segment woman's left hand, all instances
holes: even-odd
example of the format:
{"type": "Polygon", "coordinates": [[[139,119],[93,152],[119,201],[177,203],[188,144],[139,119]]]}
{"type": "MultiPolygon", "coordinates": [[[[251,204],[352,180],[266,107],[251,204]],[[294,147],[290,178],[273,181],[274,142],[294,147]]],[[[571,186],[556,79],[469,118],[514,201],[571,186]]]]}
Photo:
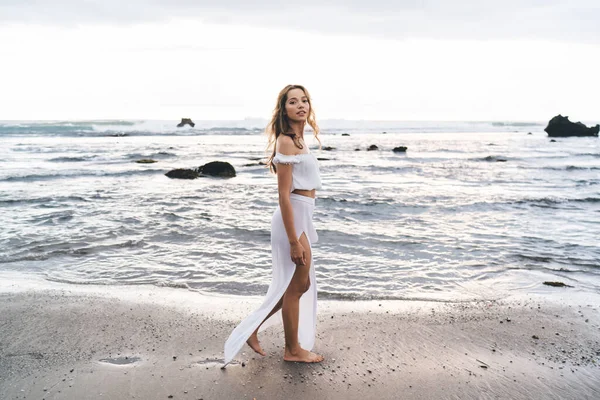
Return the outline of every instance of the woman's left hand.
{"type": "Polygon", "coordinates": [[[298,242],[291,244],[290,254],[291,256],[292,261],[297,265],[306,265],[306,252],[304,248],[300,242],[298,240],[298,242]]]}

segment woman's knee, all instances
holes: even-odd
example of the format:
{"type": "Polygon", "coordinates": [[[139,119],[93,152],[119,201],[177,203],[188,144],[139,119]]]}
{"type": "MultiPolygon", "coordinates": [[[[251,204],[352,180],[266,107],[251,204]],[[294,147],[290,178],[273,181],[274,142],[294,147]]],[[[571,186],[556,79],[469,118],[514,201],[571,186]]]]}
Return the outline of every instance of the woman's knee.
{"type": "Polygon", "coordinates": [[[303,292],[301,293],[305,293],[309,290],[310,286],[310,279],[307,279],[305,284],[303,288],[303,292]]]}
{"type": "MultiPolygon", "coordinates": [[[[307,292],[310,287],[310,279],[307,275],[305,279],[304,277],[300,275],[301,276],[294,276],[287,289],[286,294],[300,297],[306,292],[307,292]]],[[[297,268],[304,268],[304,266],[302,267],[298,266],[297,268]]]]}
{"type": "Polygon", "coordinates": [[[290,285],[287,290],[286,294],[297,297],[300,297],[309,290],[310,286],[310,282],[305,282],[305,283],[294,285],[290,285]]]}

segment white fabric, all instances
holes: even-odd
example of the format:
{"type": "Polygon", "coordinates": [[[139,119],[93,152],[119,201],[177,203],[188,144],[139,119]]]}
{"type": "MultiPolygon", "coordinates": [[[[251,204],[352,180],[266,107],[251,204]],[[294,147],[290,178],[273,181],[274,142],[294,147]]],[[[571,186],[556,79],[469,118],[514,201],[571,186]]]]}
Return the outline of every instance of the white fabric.
{"type": "Polygon", "coordinates": [[[294,155],[285,155],[277,152],[272,161],[273,164],[293,164],[292,175],[292,182],[291,191],[297,189],[304,190],[321,189],[321,184],[318,161],[316,157],[311,152],[294,155]]]}
{"type": "MultiPolygon", "coordinates": [[[[224,359],[225,365],[231,362],[244,345],[246,341],[276,305],[282,297],[292,279],[296,267],[290,256],[290,246],[284,226],[280,208],[278,207],[273,214],[271,229],[272,263],[273,263],[272,280],[262,305],[255,311],[243,320],[233,331],[224,346],[224,359]]],[[[310,281],[310,288],[300,297],[298,339],[302,348],[312,350],[315,341],[317,306],[317,290],[314,261],[311,256],[309,273],[310,281]]],[[[318,236],[312,222],[315,200],[309,197],[299,195],[292,193],[290,197],[293,210],[295,230],[298,238],[305,232],[312,250],[312,243],[318,242],[318,236]]]]}

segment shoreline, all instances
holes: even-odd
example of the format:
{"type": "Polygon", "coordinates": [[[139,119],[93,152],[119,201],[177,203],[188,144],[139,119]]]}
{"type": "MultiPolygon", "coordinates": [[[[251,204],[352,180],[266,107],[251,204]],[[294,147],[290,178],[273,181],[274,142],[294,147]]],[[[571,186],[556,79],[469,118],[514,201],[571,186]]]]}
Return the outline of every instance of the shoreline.
{"type": "Polygon", "coordinates": [[[173,399],[302,398],[348,399],[369,398],[397,399],[398,393],[409,399],[449,398],[474,399],[486,398],[537,399],[571,398],[588,399],[600,397],[600,382],[595,378],[600,372],[600,309],[597,296],[548,299],[541,295],[523,296],[503,300],[454,303],[383,301],[353,302],[319,301],[317,345],[313,349],[327,358],[322,364],[307,365],[282,362],[283,334],[281,325],[274,322],[258,335],[268,356],[260,358],[246,346],[226,369],[222,370],[223,343],[233,328],[261,299],[203,295],[178,289],[153,287],[99,287],[92,285],[71,285],[42,281],[1,279],[0,284],[0,377],[0,391],[9,399],[162,399],[173,399]]]}

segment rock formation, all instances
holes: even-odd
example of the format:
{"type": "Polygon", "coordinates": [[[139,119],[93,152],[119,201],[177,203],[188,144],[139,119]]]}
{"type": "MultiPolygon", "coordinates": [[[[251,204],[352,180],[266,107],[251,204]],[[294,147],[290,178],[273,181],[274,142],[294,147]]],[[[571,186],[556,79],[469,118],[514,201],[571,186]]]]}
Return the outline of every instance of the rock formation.
{"type": "Polygon", "coordinates": [[[600,129],[600,124],[589,128],[581,122],[574,123],[570,121],[567,116],[558,115],[552,118],[545,129],[549,137],[565,137],[576,136],[580,137],[587,136],[598,136],[600,129]]]}
{"type": "Polygon", "coordinates": [[[179,168],[181,169],[175,169],[168,172],[165,175],[170,178],[177,179],[194,179],[198,178],[199,174],[195,171],[190,169],[183,169],[179,168]]]}
{"type": "Polygon", "coordinates": [[[170,178],[179,179],[195,179],[202,176],[208,176],[225,177],[227,178],[236,176],[236,172],[233,166],[227,162],[215,161],[214,162],[210,162],[195,169],[175,169],[168,172],[165,175],[170,178]]]}
{"type": "Polygon", "coordinates": [[[196,172],[203,175],[207,175],[221,177],[236,177],[236,172],[233,166],[229,162],[214,161],[206,164],[197,168],[196,172]]]}
{"type": "Polygon", "coordinates": [[[196,126],[195,125],[195,123],[189,118],[182,118],[181,122],[176,126],[178,127],[182,127],[186,125],[190,125],[192,127],[196,126]]]}

